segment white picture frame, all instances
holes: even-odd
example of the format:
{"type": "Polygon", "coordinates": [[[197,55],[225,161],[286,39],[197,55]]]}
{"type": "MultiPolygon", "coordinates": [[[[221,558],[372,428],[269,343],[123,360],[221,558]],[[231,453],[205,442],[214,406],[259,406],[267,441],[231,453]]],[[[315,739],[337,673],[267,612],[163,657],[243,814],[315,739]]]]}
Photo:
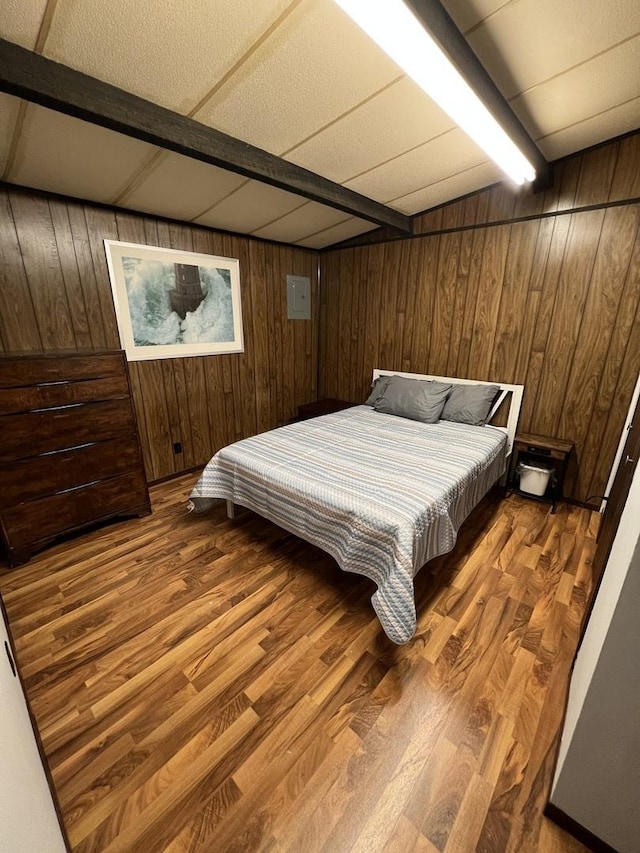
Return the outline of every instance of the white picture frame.
{"type": "Polygon", "coordinates": [[[239,269],[239,261],[235,259],[105,239],[104,244],[121,343],[129,361],[235,353],[244,352],[239,269]]]}

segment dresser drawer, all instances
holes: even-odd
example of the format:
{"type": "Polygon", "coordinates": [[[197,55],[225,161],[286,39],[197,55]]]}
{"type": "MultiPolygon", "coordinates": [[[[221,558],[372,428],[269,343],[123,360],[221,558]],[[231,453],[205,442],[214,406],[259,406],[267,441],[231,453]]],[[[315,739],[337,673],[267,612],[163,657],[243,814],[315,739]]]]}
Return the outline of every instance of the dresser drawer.
{"type": "Polygon", "coordinates": [[[75,380],[104,378],[123,375],[125,371],[125,362],[121,353],[108,353],[106,354],[92,354],[49,357],[45,356],[23,356],[0,361],[0,387],[10,387],[27,386],[55,382],[65,382],[75,380]]]}
{"type": "Polygon", "coordinates": [[[0,511],[21,503],[64,491],[137,469],[140,464],[138,443],[132,435],[119,439],[110,440],[4,464],[0,463],[0,511]]]}
{"type": "Polygon", "coordinates": [[[6,415],[82,403],[128,398],[129,392],[126,377],[117,376],[104,379],[92,380],[83,380],[75,382],[60,382],[35,385],[30,387],[0,388],[0,415],[6,415]]]}
{"type": "Polygon", "coordinates": [[[135,422],[130,399],[119,400],[58,408],[4,416],[0,421],[2,440],[0,444],[0,461],[9,461],[73,447],[86,443],[117,437],[135,432],[135,422]]]}
{"type": "Polygon", "coordinates": [[[148,508],[148,496],[146,483],[141,473],[136,471],[68,491],[48,496],[7,509],[0,514],[10,550],[19,550],[42,543],[59,534],[67,532],[92,522],[100,521],[116,514],[141,512],[148,508]]]}

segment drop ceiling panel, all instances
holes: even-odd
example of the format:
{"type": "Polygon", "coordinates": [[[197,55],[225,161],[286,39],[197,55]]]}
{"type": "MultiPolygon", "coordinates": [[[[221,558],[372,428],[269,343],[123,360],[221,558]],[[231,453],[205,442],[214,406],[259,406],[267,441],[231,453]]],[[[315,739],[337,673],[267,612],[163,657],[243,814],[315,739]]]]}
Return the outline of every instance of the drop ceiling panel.
{"type": "Polygon", "coordinates": [[[367,102],[288,154],[287,159],[337,182],[347,181],[366,171],[443,133],[453,128],[453,122],[412,80],[404,77],[367,102]]]}
{"type": "Polygon", "coordinates": [[[604,2],[586,2],[582,0],[520,0],[507,4],[469,35],[468,41],[497,84],[504,96],[508,99],[607,50],[640,31],[640,4],[635,0],[608,0],[604,2]]]}
{"type": "Polygon", "coordinates": [[[21,137],[13,166],[7,178],[11,182],[80,198],[108,203],[116,196],[121,187],[129,181],[131,176],[154,150],[151,145],[44,108],[29,104],[27,108],[21,137]]]}
{"type": "Polygon", "coordinates": [[[124,0],[81,0],[59,0],[44,53],[53,59],[183,114],[188,113],[233,66],[238,63],[292,0],[180,0],[155,0],[151,2],[124,0]]]}
{"type": "Polygon", "coordinates": [[[289,149],[354,107],[399,76],[399,68],[330,0],[304,0],[271,37],[257,50],[239,73],[220,89],[207,105],[195,115],[197,120],[279,155],[286,153],[289,149]]]}
{"type": "Polygon", "coordinates": [[[454,174],[431,185],[418,190],[394,202],[394,207],[408,214],[425,211],[439,205],[489,186],[501,180],[503,175],[493,162],[487,161],[458,174],[454,174]]]}
{"type": "Polygon", "coordinates": [[[196,217],[246,182],[246,178],[205,163],[174,153],[163,153],[148,170],[143,173],[141,179],[134,182],[134,187],[123,195],[118,201],[123,206],[174,218],[189,220],[196,217]]]}
{"type": "Polygon", "coordinates": [[[200,215],[193,221],[203,225],[248,233],[268,224],[292,210],[305,204],[305,199],[269,185],[244,179],[245,183],[240,188],[200,215]]]}
{"type": "Polygon", "coordinates": [[[43,17],[47,4],[47,0],[2,0],[0,11],[0,35],[4,38],[31,50],[35,49],[37,40],[43,17]]]}
{"type": "Polygon", "coordinates": [[[345,213],[314,202],[308,202],[298,209],[270,224],[253,232],[257,236],[267,239],[294,243],[332,226],[344,221],[349,217],[345,213]]]}
{"type": "Polygon", "coordinates": [[[454,173],[468,169],[486,160],[486,155],[459,129],[455,129],[347,183],[349,188],[382,202],[395,206],[394,200],[445,178],[454,173]]]}
{"type": "Polygon", "coordinates": [[[6,167],[9,154],[20,103],[19,99],[14,98],[8,95],[0,93],[0,178],[3,174],[6,167]]]}
{"type": "Polygon", "coordinates": [[[615,137],[638,127],[638,118],[640,114],[640,96],[631,101],[551,134],[538,141],[538,145],[545,156],[551,161],[615,137]]]}
{"type": "Polygon", "coordinates": [[[512,0],[442,0],[442,4],[446,9],[460,30],[465,33],[472,27],[494,14],[512,0]]]}
{"type": "Polygon", "coordinates": [[[350,219],[298,241],[299,244],[307,248],[319,249],[376,229],[377,225],[354,218],[350,219]]]}
{"type": "MultiPolygon", "coordinates": [[[[640,36],[633,39],[535,87],[512,101],[512,106],[521,117],[527,129],[535,139],[544,134],[569,127],[590,115],[595,116],[611,108],[612,91],[616,93],[616,104],[622,104],[640,95],[640,36]]],[[[635,123],[624,130],[631,130],[637,125],[640,116],[636,116],[635,123]]]]}

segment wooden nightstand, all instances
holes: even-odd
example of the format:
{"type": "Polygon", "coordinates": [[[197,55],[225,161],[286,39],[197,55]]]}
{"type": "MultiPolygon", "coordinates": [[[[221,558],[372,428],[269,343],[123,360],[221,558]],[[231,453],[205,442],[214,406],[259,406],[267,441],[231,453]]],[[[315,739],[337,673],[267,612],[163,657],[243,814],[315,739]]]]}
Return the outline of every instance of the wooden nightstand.
{"type": "Polygon", "coordinates": [[[341,400],[330,398],[311,402],[298,406],[298,420],[305,420],[319,416],[333,413],[350,407],[357,404],[341,400]]]}
{"type": "Polygon", "coordinates": [[[563,491],[568,462],[573,448],[573,442],[545,436],[523,433],[518,433],[515,437],[509,475],[508,486],[509,491],[540,501],[552,503],[552,513],[555,512],[557,502],[563,499],[563,491]],[[533,466],[550,467],[554,469],[545,492],[541,495],[537,495],[519,488],[518,467],[520,463],[529,464],[533,466]]]}

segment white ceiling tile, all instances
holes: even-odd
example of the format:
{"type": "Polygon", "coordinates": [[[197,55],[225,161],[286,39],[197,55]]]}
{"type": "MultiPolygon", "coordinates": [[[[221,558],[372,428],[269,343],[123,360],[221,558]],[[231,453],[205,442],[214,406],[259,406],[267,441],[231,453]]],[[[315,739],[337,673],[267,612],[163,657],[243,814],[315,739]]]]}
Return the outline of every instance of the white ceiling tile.
{"type": "Polygon", "coordinates": [[[342,212],[314,202],[307,202],[304,206],[268,225],[253,232],[255,236],[280,241],[293,243],[315,233],[345,220],[348,215],[342,212]]]}
{"type": "Polygon", "coordinates": [[[109,202],[155,149],[151,145],[41,107],[30,104],[27,109],[22,134],[13,166],[7,179],[14,183],[94,201],[109,202]]]}
{"type": "Polygon", "coordinates": [[[90,75],[186,115],[202,98],[244,55],[292,0],[279,0],[161,0],[133,2],[128,0],[81,0],[59,0],[45,48],[46,55],[90,75]]]}
{"type": "Polygon", "coordinates": [[[14,131],[16,119],[18,115],[20,100],[0,92],[0,178],[3,174],[6,166],[14,131]]]}
{"type": "Polygon", "coordinates": [[[537,143],[545,157],[551,161],[615,137],[638,128],[640,112],[640,96],[626,103],[551,134],[541,139],[537,143]]]}
{"type": "Polygon", "coordinates": [[[153,166],[134,187],[120,198],[118,203],[124,206],[169,217],[188,220],[200,215],[203,211],[246,182],[244,177],[197,160],[173,153],[163,153],[153,166]]]}
{"type": "Polygon", "coordinates": [[[443,5],[458,27],[463,33],[467,32],[470,28],[494,14],[503,7],[514,0],[443,0],[443,5]]]}
{"type": "Polygon", "coordinates": [[[395,208],[409,215],[420,213],[444,203],[487,187],[501,180],[503,176],[498,167],[492,161],[487,161],[463,172],[453,175],[394,201],[395,208]]]}
{"type": "MultiPolygon", "coordinates": [[[[612,93],[615,93],[616,103],[621,104],[640,96],[640,35],[633,39],[535,87],[512,101],[512,105],[534,139],[572,125],[588,116],[596,115],[612,108],[612,93]]],[[[636,118],[636,126],[640,125],[640,112],[636,118]]]]}
{"type": "Polygon", "coordinates": [[[493,78],[504,96],[509,99],[543,81],[595,56],[640,31],[640,3],[635,0],[587,0],[519,0],[506,5],[469,36],[469,43],[493,78]]]}
{"type": "Polygon", "coordinates": [[[347,183],[349,188],[387,204],[414,191],[443,179],[453,173],[468,169],[486,160],[486,155],[459,128],[455,129],[347,183]]]}
{"type": "Polygon", "coordinates": [[[249,233],[269,223],[292,210],[305,204],[305,199],[272,186],[254,181],[248,181],[237,190],[194,220],[198,224],[244,233],[249,233]]]}
{"type": "Polygon", "coordinates": [[[278,30],[252,57],[239,74],[234,76],[195,117],[200,121],[276,154],[282,154],[387,84],[401,73],[399,69],[336,4],[327,0],[304,0],[278,30]]]}
{"type": "Polygon", "coordinates": [[[287,159],[337,182],[343,182],[352,178],[454,127],[453,122],[414,82],[405,77],[300,146],[287,155],[287,159]]]}
{"type": "Polygon", "coordinates": [[[378,225],[355,218],[351,218],[343,222],[323,230],[315,234],[299,240],[296,242],[304,247],[318,249],[341,242],[350,238],[373,230],[379,227],[378,225]]]}
{"type": "Polygon", "coordinates": [[[0,11],[0,36],[7,40],[18,44],[30,50],[35,48],[42,20],[47,4],[47,0],[2,0],[0,11]]]}

